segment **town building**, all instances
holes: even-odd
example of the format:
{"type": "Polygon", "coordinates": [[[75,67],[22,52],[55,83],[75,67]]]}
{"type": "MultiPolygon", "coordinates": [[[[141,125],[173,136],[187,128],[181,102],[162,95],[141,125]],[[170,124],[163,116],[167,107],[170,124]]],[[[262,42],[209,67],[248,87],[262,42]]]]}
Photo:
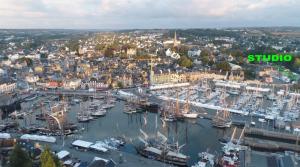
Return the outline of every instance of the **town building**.
{"type": "Polygon", "coordinates": [[[4,80],[0,81],[0,93],[9,93],[13,92],[16,88],[17,87],[16,83],[7,79],[2,79],[4,80]]]}

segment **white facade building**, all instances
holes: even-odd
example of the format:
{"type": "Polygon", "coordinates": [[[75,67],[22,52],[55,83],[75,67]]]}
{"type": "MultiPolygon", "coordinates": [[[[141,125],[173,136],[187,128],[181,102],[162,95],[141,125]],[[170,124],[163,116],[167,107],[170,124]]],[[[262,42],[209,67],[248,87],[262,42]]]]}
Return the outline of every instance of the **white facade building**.
{"type": "Polygon", "coordinates": [[[8,93],[13,92],[16,88],[16,83],[0,83],[0,93],[8,93]]]}

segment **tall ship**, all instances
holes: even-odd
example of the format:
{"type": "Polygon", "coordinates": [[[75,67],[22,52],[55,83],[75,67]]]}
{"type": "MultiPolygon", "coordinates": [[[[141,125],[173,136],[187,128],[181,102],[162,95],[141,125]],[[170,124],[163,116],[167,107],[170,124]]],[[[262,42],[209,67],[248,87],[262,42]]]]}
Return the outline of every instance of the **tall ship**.
{"type": "Polygon", "coordinates": [[[77,114],[77,121],[82,123],[87,122],[88,122],[94,118],[90,115],[90,111],[89,113],[85,108],[86,107],[82,107],[80,102],[80,110],[77,114]]]}
{"type": "MultiPolygon", "coordinates": [[[[139,138],[144,144],[145,145],[138,146],[136,149],[139,154],[147,158],[152,159],[166,163],[175,165],[180,166],[187,166],[187,164],[189,157],[181,153],[180,154],[180,149],[185,145],[179,146],[178,143],[176,145],[172,145],[167,143],[167,139],[164,135],[159,132],[157,132],[157,136],[162,139],[160,140],[153,139],[155,140],[151,142],[151,138],[150,140],[146,134],[144,139],[140,137],[139,138]]],[[[141,133],[145,134],[144,132],[141,133]]]]}
{"type": "Polygon", "coordinates": [[[152,103],[146,100],[140,100],[140,106],[143,110],[151,112],[156,113],[159,111],[159,105],[156,103],[152,103]]]}
{"type": "Polygon", "coordinates": [[[190,88],[187,93],[186,102],[184,106],[184,109],[182,110],[182,114],[184,118],[195,119],[199,116],[198,115],[196,112],[191,112],[190,109],[190,105],[189,100],[190,92],[189,94],[190,90],[189,92],[190,88]]]}
{"type": "Polygon", "coordinates": [[[217,111],[216,115],[214,116],[212,120],[212,124],[214,127],[221,128],[226,128],[230,127],[232,123],[231,119],[230,114],[227,110],[223,110],[221,111],[217,111]]]}
{"type": "Polygon", "coordinates": [[[67,121],[67,106],[65,102],[59,102],[61,103],[56,103],[52,105],[49,106],[49,110],[47,111],[42,112],[46,122],[47,122],[47,126],[45,127],[39,127],[38,130],[40,134],[47,135],[55,136],[64,135],[69,135],[75,133],[73,132],[77,130],[77,125],[73,123],[67,121]]]}
{"type": "Polygon", "coordinates": [[[176,110],[174,105],[171,101],[167,101],[167,103],[166,101],[164,105],[163,103],[163,108],[161,110],[161,118],[162,116],[161,120],[164,122],[172,122],[178,120],[179,117],[177,116],[180,116],[176,114],[179,112],[175,112],[179,110],[176,110]]]}

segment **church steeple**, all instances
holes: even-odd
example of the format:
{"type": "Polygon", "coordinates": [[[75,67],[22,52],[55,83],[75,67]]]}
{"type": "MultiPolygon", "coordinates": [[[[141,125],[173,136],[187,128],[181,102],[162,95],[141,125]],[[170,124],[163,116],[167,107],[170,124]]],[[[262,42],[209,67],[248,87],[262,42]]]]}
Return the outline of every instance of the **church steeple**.
{"type": "Polygon", "coordinates": [[[174,41],[173,42],[175,48],[177,45],[177,36],[176,31],[175,29],[174,37],[174,41]]]}

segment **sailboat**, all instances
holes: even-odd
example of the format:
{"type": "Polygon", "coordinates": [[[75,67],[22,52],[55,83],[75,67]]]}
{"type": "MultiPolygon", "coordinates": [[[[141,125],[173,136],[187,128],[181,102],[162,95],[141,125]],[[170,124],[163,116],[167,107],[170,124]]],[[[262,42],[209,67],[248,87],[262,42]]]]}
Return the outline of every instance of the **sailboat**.
{"type": "Polygon", "coordinates": [[[169,103],[170,104],[165,105],[165,107],[161,114],[162,114],[162,116],[161,120],[165,122],[171,122],[176,121],[176,117],[174,113],[174,106],[171,102],[170,100],[169,103]]]}
{"type": "Polygon", "coordinates": [[[212,120],[212,124],[214,127],[223,128],[227,128],[231,126],[232,122],[230,118],[230,113],[228,111],[224,110],[223,110],[221,114],[220,111],[217,111],[216,115],[214,116],[212,120]]]}
{"type": "Polygon", "coordinates": [[[92,100],[94,101],[90,103],[89,108],[89,112],[92,117],[98,117],[105,116],[106,114],[106,110],[101,107],[100,108],[99,101],[92,100]]]}
{"type": "Polygon", "coordinates": [[[91,116],[95,117],[99,117],[107,115],[106,114],[106,110],[101,108],[97,108],[96,110],[92,111],[91,112],[91,116]]]}
{"type": "Polygon", "coordinates": [[[136,147],[137,152],[141,155],[147,158],[152,159],[166,163],[171,164],[173,164],[179,166],[187,166],[187,162],[189,158],[189,157],[181,153],[180,154],[180,150],[184,145],[179,146],[179,144],[172,145],[167,143],[167,139],[164,135],[159,132],[157,132],[157,137],[152,142],[153,138],[149,138],[149,137],[146,133],[141,130],[140,130],[144,138],[140,137],[139,138],[139,139],[144,145],[136,147]]]}
{"type": "Polygon", "coordinates": [[[105,104],[103,104],[102,108],[105,109],[109,109],[114,107],[116,105],[114,105],[112,100],[111,99],[112,97],[110,96],[112,96],[110,92],[107,92],[107,98],[106,96],[107,99],[105,104]]]}
{"type": "Polygon", "coordinates": [[[184,110],[182,111],[183,115],[185,118],[196,119],[198,117],[198,113],[192,112],[190,112],[189,96],[189,91],[188,89],[186,100],[185,107],[184,105],[184,110]]]}
{"type": "Polygon", "coordinates": [[[183,120],[184,118],[183,114],[180,112],[180,107],[179,100],[178,91],[177,93],[177,98],[176,103],[175,114],[176,120],[183,120]]]}
{"type": "Polygon", "coordinates": [[[81,102],[80,104],[80,111],[77,115],[77,118],[78,122],[89,122],[92,118],[86,110],[81,107],[81,102]]]}

